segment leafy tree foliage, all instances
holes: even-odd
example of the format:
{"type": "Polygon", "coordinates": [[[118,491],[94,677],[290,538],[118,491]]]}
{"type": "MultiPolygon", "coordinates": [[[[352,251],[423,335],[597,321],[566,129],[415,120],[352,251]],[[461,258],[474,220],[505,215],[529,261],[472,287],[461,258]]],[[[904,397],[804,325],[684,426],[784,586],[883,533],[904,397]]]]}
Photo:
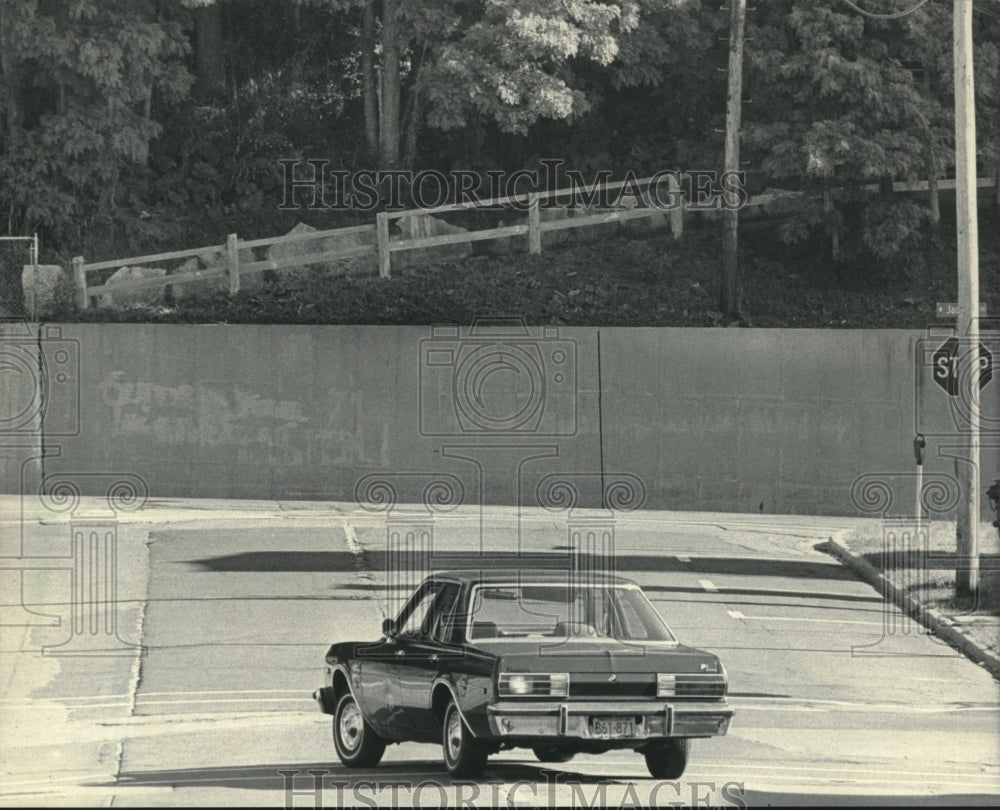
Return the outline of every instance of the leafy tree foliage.
{"type": "Polygon", "coordinates": [[[189,44],[178,19],[160,15],[159,3],[149,0],[122,3],[115,0],[1,0],[0,29],[3,74],[4,118],[0,148],[0,203],[9,232],[26,233],[42,228],[59,237],[111,216],[131,172],[145,164],[151,140],[161,132],[163,126],[153,118],[153,103],[181,98],[190,88],[190,76],[182,61],[189,44]]]}
{"type": "MultiPolygon", "coordinates": [[[[218,240],[234,217],[259,215],[262,235],[285,227],[274,207],[283,192],[277,158],[328,157],[332,168],[523,168],[545,157],[562,157],[573,169],[651,172],[665,168],[721,168],[725,106],[728,19],[722,0],[81,0],[0,0],[0,210],[8,232],[42,230],[47,242],[79,246],[81,235],[113,224],[132,246],[177,247],[192,243],[174,227],[183,214],[197,219],[218,240]]],[[[868,184],[945,177],[952,171],[953,131],[950,3],[934,0],[898,20],[870,20],[839,0],[767,0],[748,13],[743,158],[768,185],[804,189],[808,200],[779,230],[785,241],[838,247],[842,259],[896,260],[917,243],[935,208],[928,200],[866,190],[868,184]]],[[[1000,153],[1000,9],[977,1],[975,58],[981,170],[995,173],[1000,153]]],[[[898,11],[903,0],[864,0],[870,10],[898,11]]]]}
{"type": "MultiPolygon", "coordinates": [[[[812,201],[781,229],[786,241],[798,241],[822,226],[836,240],[845,239],[844,258],[855,258],[861,253],[884,259],[899,255],[926,217],[926,208],[912,201],[864,190],[865,185],[940,176],[948,168],[953,142],[950,5],[929,2],[908,16],[884,22],[860,15],[847,5],[816,0],[780,0],[759,6],[752,20],[753,41],[747,51],[750,87],[759,102],[746,118],[745,141],[769,178],[779,184],[806,189],[812,201]]],[[[996,90],[995,45],[981,43],[978,49],[980,100],[995,111],[997,95],[990,102],[984,88],[996,90]]]]}

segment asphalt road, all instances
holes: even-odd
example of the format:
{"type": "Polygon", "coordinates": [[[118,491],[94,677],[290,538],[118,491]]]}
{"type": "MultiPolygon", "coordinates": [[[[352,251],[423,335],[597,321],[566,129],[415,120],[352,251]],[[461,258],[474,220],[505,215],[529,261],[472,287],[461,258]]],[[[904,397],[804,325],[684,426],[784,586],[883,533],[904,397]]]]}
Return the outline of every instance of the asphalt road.
{"type": "MultiPolygon", "coordinates": [[[[386,522],[381,516],[345,507],[225,509],[195,504],[118,525],[117,621],[121,655],[89,655],[72,629],[69,563],[41,562],[22,576],[26,614],[17,608],[17,574],[5,570],[0,656],[0,803],[7,805],[345,805],[649,805],[886,804],[998,803],[1000,794],[1000,689],[988,673],[913,625],[817,546],[846,521],[828,518],[641,513],[613,522],[617,571],[638,580],[680,639],[719,653],[728,670],[735,718],[726,738],[695,741],[688,770],[678,783],[649,779],[642,757],[629,752],[577,757],[567,764],[542,766],[527,752],[505,752],[492,758],[483,781],[462,784],[447,778],[437,746],[392,745],[377,769],[345,771],[334,753],[330,719],[315,709],[309,693],[322,682],[323,653],[334,639],[375,638],[382,616],[401,596],[385,579],[386,522]]],[[[526,567],[565,555],[570,533],[565,518],[545,513],[498,509],[438,516],[432,526],[435,555],[459,552],[526,567]]],[[[66,554],[68,525],[27,525],[20,548],[30,558],[66,554]]],[[[429,526],[422,512],[396,511],[396,527],[429,526]]],[[[0,508],[8,557],[17,516],[0,508]]],[[[599,513],[580,513],[574,526],[601,525],[599,513]]]]}

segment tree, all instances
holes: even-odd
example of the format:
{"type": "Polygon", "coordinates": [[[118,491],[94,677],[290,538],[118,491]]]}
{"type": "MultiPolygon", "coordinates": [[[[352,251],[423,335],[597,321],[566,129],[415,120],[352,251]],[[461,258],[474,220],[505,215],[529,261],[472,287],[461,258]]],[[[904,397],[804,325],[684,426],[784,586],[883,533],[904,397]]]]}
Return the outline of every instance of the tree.
{"type": "Polygon", "coordinates": [[[745,142],[760,156],[760,163],[771,179],[804,189],[811,200],[781,231],[788,242],[802,238],[819,226],[828,230],[836,246],[844,235],[844,204],[851,203],[854,211],[864,211],[853,231],[861,234],[852,247],[885,258],[895,255],[927,214],[912,202],[865,191],[864,185],[926,176],[929,166],[940,168],[930,148],[944,139],[944,116],[939,98],[921,87],[915,75],[922,57],[933,59],[934,51],[915,47],[917,31],[923,38],[949,30],[936,24],[940,9],[929,3],[912,22],[874,20],[855,13],[849,6],[812,0],[781,0],[757,8],[753,43],[747,52],[755,98],[754,116],[745,129],[745,142]]]}
{"type": "Polygon", "coordinates": [[[125,174],[146,162],[150,141],[162,130],[152,116],[154,93],[168,100],[184,94],[190,86],[190,77],[182,62],[188,46],[179,20],[161,16],[155,0],[138,0],[125,4],[111,0],[0,0],[0,34],[2,38],[4,115],[0,148],[0,197],[9,233],[28,233],[43,227],[57,233],[111,214],[125,174]]]}

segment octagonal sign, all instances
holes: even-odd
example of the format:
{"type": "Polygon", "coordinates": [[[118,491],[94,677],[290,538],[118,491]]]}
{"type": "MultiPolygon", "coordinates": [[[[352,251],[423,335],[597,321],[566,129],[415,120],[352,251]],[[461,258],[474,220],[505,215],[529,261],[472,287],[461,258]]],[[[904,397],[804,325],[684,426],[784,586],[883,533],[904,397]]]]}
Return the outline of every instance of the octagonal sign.
{"type": "MultiPolygon", "coordinates": [[[[935,382],[950,396],[958,396],[959,388],[959,378],[960,348],[962,344],[957,337],[950,337],[932,355],[932,376],[935,382]]],[[[993,378],[993,354],[980,342],[979,347],[979,363],[980,367],[979,380],[980,389],[984,388],[993,378]]]]}

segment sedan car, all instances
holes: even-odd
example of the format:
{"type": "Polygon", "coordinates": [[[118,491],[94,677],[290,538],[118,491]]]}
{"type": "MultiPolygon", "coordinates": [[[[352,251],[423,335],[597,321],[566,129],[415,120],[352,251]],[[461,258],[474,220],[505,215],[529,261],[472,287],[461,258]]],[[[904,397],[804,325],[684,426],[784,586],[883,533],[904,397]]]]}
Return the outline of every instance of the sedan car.
{"type": "Polygon", "coordinates": [[[326,654],[325,685],[313,693],[322,711],[333,716],[333,738],[339,758],[348,767],[376,766],[390,742],[441,742],[446,769],[454,776],[478,776],[492,753],[517,747],[529,748],[543,762],[565,762],[578,752],[601,753],[617,748],[641,752],[653,777],[677,780],[686,768],[691,739],[725,735],[733,713],[726,702],[727,676],[715,654],[680,644],[636,583],[620,577],[581,577],[565,571],[441,571],[422,581],[395,619],[385,619],[380,640],[335,643],[326,654]]]}

